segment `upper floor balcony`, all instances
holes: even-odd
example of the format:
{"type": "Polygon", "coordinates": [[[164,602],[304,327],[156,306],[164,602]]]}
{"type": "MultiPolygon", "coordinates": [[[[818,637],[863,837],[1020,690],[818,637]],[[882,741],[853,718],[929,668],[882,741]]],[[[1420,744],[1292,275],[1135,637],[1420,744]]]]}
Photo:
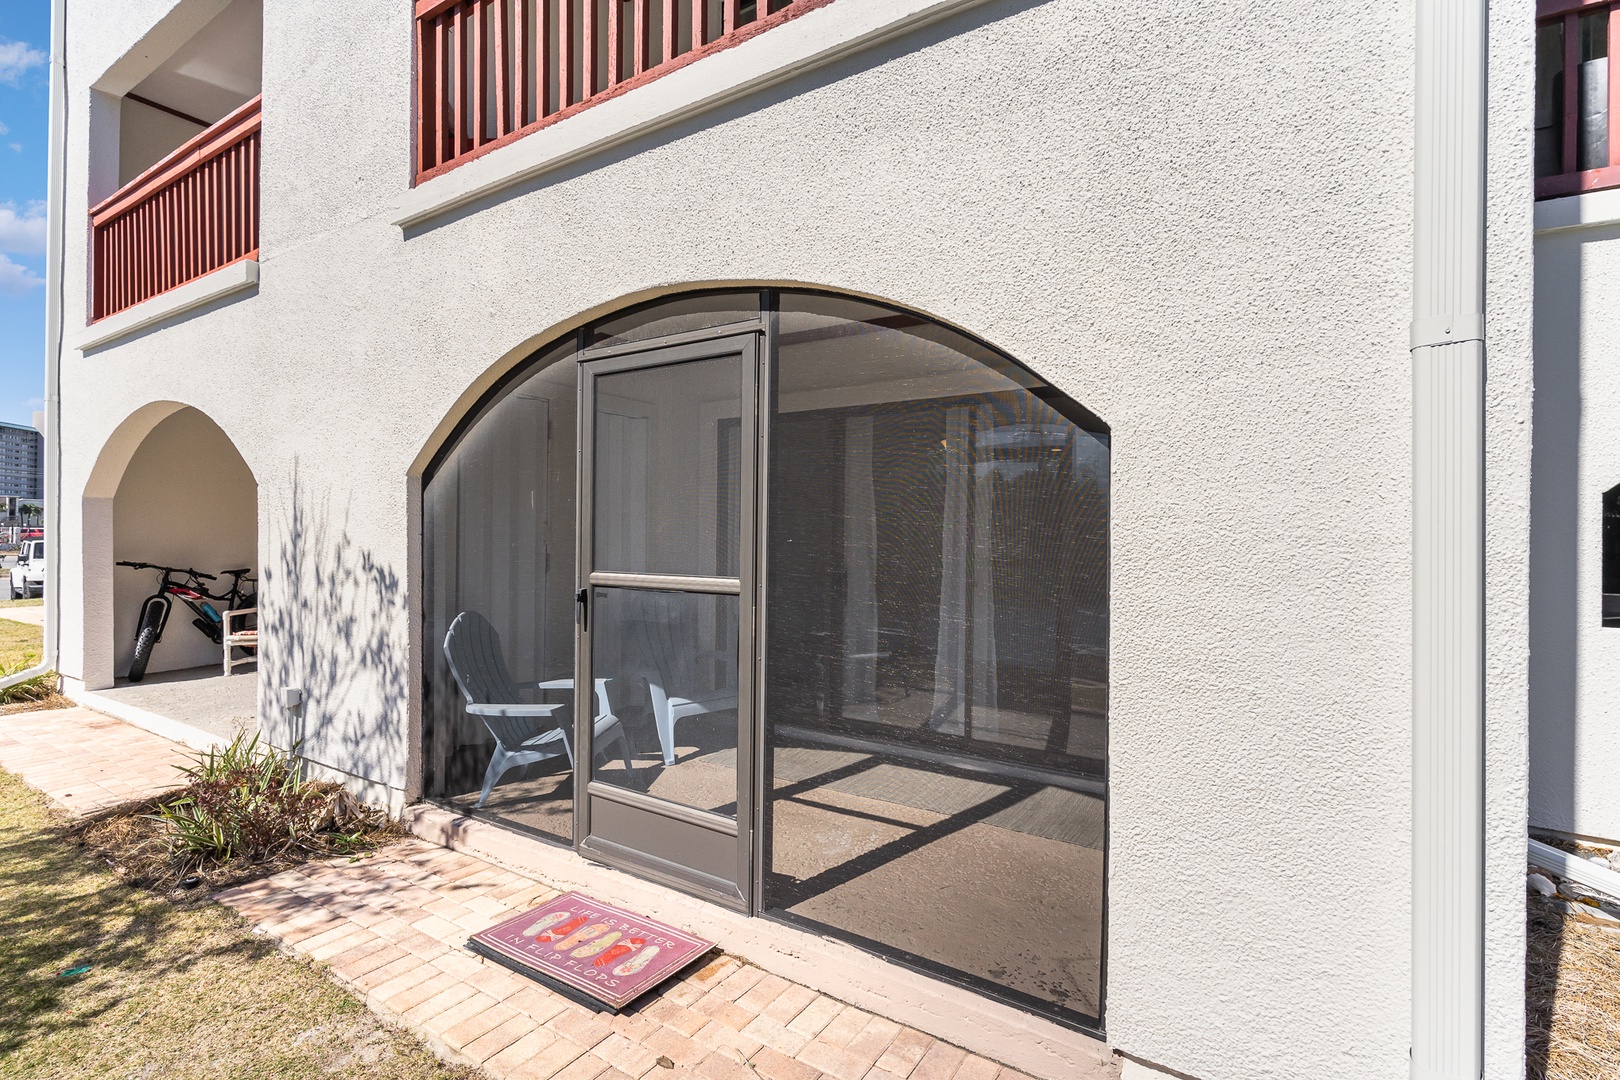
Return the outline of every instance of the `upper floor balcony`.
{"type": "Polygon", "coordinates": [[[420,182],[708,56],[732,47],[832,1],[828,0],[416,0],[416,180],[420,182]]]}
{"type": "Polygon", "coordinates": [[[1615,126],[1620,119],[1620,80],[1610,79],[1610,58],[1620,52],[1620,16],[1614,16],[1617,0],[1539,0],[1536,45],[1535,151],[1536,197],[1545,198],[1620,186],[1620,133],[1615,126]]]}
{"type": "MultiPolygon", "coordinates": [[[[117,122],[117,137],[92,149],[107,157],[116,152],[117,189],[90,209],[91,263],[90,320],[100,320],[236,262],[257,257],[259,242],[259,187],[262,0],[234,0],[199,29],[178,41],[131,87],[103,101],[117,122]]],[[[111,173],[110,161],[92,161],[92,174],[111,173]]]]}

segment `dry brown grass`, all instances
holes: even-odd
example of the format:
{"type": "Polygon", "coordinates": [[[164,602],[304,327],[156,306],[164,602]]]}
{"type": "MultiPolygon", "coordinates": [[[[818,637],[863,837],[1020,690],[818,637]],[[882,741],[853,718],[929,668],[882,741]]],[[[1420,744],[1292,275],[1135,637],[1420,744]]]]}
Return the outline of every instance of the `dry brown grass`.
{"type": "Polygon", "coordinates": [[[1558,901],[1530,895],[1526,965],[1527,1080],[1613,1080],[1620,1075],[1620,929],[1591,918],[1566,913],[1558,901]]]}
{"type": "Polygon", "coordinates": [[[64,841],[58,816],[17,779],[0,771],[0,1078],[27,1077],[31,1080],[127,1080],[133,1078],[293,1080],[324,1076],[350,1080],[472,1080],[474,1072],[439,1061],[409,1034],[386,1025],[313,965],[290,957],[228,910],[193,892],[179,905],[132,888],[64,841]]]}
{"type": "Polygon", "coordinates": [[[52,687],[37,699],[16,701],[8,704],[0,705],[0,716],[23,713],[75,707],[75,703],[52,687]]]}

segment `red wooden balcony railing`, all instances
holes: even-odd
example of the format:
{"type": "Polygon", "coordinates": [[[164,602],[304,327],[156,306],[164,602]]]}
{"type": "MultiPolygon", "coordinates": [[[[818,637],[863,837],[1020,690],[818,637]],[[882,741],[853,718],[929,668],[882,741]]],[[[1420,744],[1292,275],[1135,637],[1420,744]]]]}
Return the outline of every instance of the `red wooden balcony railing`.
{"type": "Polygon", "coordinates": [[[260,98],[255,98],[186,143],[90,211],[93,239],[92,318],[100,319],[235,262],[258,256],[259,236],[260,98]]]}
{"type": "Polygon", "coordinates": [[[1535,124],[1536,197],[1546,198],[1620,186],[1620,71],[1610,65],[1620,53],[1620,3],[1615,0],[1538,0],[1535,124]]]}
{"type": "Polygon", "coordinates": [[[417,180],[421,181],[703,57],[733,46],[833,0],[417,0],[417,180]]]}

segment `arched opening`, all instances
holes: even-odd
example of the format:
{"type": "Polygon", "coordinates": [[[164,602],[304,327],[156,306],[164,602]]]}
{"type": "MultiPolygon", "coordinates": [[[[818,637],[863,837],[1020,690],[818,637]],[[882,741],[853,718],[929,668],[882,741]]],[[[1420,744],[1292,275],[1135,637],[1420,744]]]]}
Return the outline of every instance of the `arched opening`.
{"type": "MultiPolygon", "coordinates": [[[[254,475],[226,433],[201,410],[171,402],[149,404],[125,421],[104,448],[84,494],[85,532],[84,680],[88,689],[105,689],[128,677],[144,600],[157,591],[162,572],[119,565],[128,562],[195,570],[214,577],[200,580],[199,612],[174,595],[169,618],[146,666],[148,682],[172,681],[176,676],[209,677],[224,674],[222,628],[207,612],[222,614],[232,604],[224,598],[233,579],[222,571],[245,570],[243,591],[252,591],[258,544],[257,484],[254,475]]],[[[247,701],[256,682],[251,663],[236,667],[247,701]]],[[[248,650],[234,650],[237,659],[249,656],[248,650]]],[[[251,703],[242,710],[251,721],[251,703]]],[[[171,579],[185,583],[183,573],[171,579]]]]}
{"type": "Polygon", "coordinates": [[[440,451],[423,478],[425,791],[430,795],[751,912],[811,927],[1080,1027],[1100,1027],[1108,689],[1108,429],[1096,416],[995,348],[908,310],[814,291],[768,289],[683,295],[609,316],[541,349],[501,379],[440,451]]]}

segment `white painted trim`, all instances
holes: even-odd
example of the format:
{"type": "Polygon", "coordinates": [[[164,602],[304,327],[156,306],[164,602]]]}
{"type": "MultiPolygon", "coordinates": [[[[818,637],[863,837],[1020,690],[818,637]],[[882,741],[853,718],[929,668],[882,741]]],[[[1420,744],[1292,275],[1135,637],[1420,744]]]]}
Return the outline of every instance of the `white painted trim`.
{"type": "Polygon", "coordinates": [[[1620,900],[1620,874],[1614,871],[1531,838],[1529,842],[1528,862],[1577,883],[1620,900]]]}
{"type": "Polygon", "coordinates": [[[95,691],[86,690],[81,680],[63,677],[63,693],[77,704],[116,718],[165,739],[198,751],[228,745],[229,740],[154,712],[109,698],[95,691]]]}
{"type": "Polygon", "coordinates": [[[589,892],[716,941],[722,949],[770,972],[866,1010],[920,1030],[1044,1080],[1112,1080],[1118,1073],[1106,1043],[981,995],[890,962],[848,944],[767,919],[752,918],[625,873],[587,861],[570,850],[527,837],[490,822],[468,818],[428,803],[405,808],[404,822],[417,837],[478,856],[562,889],[589,892]]]}
{"type": "Polygon", "coordinates": [[[1620,189],[1610,189],[1538,201],[1534,208],[1534,232],[1539,235],[1577,229],[1620,224],[1620,189]]]}
{"type": "Polygon", "coordinates": [[[593,107],[420,184],[402,197],[392,224],[410,230],[451,211],[667,125],[711,109],[984,2],[980,0],[835,0],[835,2],[593,107]]]}
{"type": "Polygon", "coordinates": [[[143,329],[235,293],[257,287],[260,274],[259,261],[241,260],[98,321],[85,328],[72,345],[73,349],[83,352],[131,335],[143,329]]]}

